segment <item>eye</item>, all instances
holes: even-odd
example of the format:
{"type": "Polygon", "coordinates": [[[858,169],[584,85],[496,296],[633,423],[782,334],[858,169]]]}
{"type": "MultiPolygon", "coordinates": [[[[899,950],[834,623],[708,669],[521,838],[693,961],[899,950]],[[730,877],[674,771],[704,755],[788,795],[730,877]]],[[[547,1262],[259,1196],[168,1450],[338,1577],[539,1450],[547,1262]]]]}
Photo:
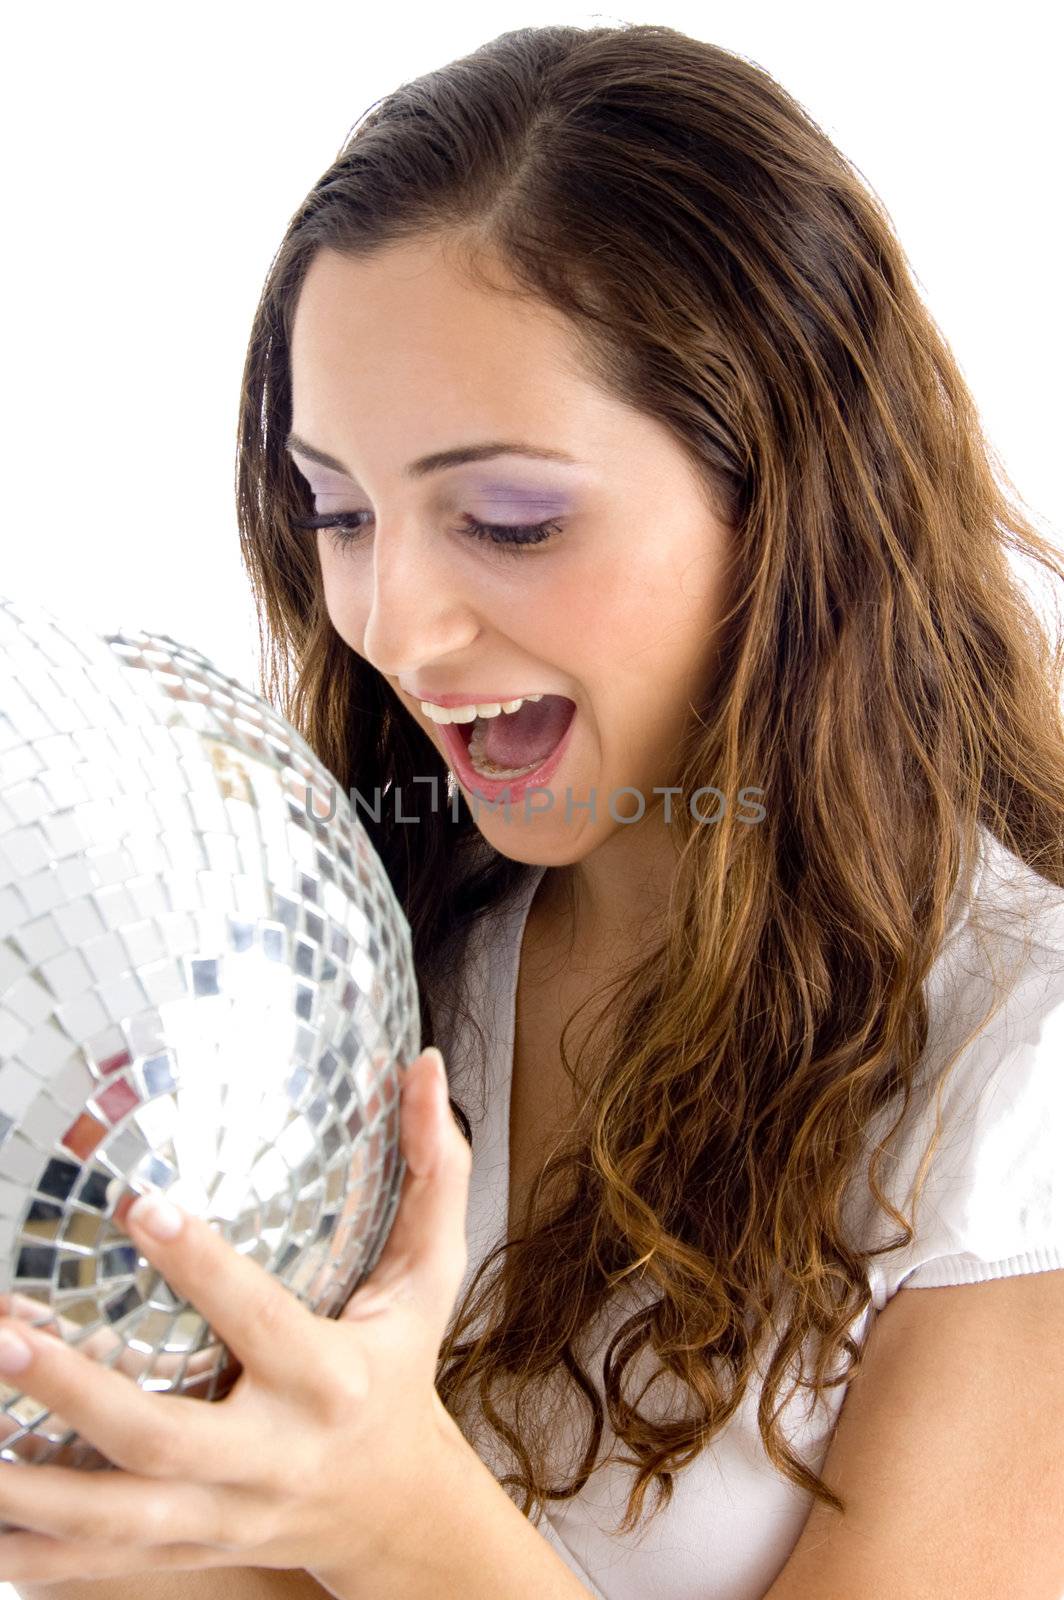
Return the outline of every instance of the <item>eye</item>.
{"type": "MultiPolygon", "coordinates": [[[[540,545],[562,531],[560,523],[555,519],[533,524],[514,525],[486,523],[467,515],[457,530],[472,538],[486,540],[507,553],[518,554],[527,547],[540,545]]],[[[363,530],[361,518],[371,514],[363,512],[339,512],[314,514],[292,518],[294,527],[311,530],[329,530],[335,545],[342,549],[359,543],[363,530]]]]}

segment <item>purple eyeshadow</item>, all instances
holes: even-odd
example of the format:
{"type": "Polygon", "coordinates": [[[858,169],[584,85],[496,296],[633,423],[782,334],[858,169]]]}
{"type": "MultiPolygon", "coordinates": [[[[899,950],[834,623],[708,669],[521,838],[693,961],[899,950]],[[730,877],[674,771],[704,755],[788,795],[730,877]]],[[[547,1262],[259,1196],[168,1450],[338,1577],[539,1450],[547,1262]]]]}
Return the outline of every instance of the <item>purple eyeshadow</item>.
{"type": "Polygon", "coordinates": [[[490,507],[489,515],[493,518],[528,522],[552,519],[564,516],[571,511],[571,498],[558,491],[496,482],[480,482],[472,488],[469,498],[476,501],[478,508],[482,503],[490,507]]]}
{"type": "MultiPolygon", "coordinates": [[[[465,507],[488,519],[529,523],[556,519],[569,514],[572,508],[571,497],[560,489],[489,478],[473,478],[461,487],[460,496],[465,507]]],[[[309,462],[305,468],[299,468],[317,501],[325,501],[324,510],[334,509],[334,503],[353,497],[352,505],[360,498],[361,491],[356,483],[339,473],[309,462]]]]}
{"type": "Polygon", "coordinates": [[[296,462],[297,469],[314,492],[349,492],[353,486],[352,482],[342,474],[317,464],[308,464],[306,468],[300,467],[296,462]]]}

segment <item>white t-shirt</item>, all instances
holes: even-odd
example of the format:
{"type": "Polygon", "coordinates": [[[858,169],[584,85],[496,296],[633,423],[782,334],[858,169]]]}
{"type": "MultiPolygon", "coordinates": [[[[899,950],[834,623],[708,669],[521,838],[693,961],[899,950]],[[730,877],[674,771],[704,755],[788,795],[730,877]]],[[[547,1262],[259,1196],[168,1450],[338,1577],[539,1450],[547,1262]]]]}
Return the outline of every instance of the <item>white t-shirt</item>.
{"type": "MultiPolygon", "coordinates": [[[[926,984],[931,1028],[920,1065],[920,1088],[879,1167],[879,1184],[906,1216],[912,1182],[935,1125],[933,1065],[961,1043],[991,999],[993,975],[973,933],[980,926],[995,964],[1012,984],[1006,1003],[952,1066],[941,1101],[942,1132],[916,1213],[916,1237],[907,1249],[876,1257],[868,1272],[874,1303],[850,1331],[860,1346],[875,1315],[899,1288],[956,1284],[1064,1267],[1064,892],[1046,883],[983,830],[972,898],[960,905],[926,984]],[[1025,948],[1017,933],[1017,910],[1035,910],[1033,939],[1025,948]]],[[[606,1414],[598,1466],[577,1498],[550,1502],[538,1529],[599,1600],[760,1600],[792,1552],[814,1501],[772,1467],[757,1429],[758,1382],[750,1382],[738,1412],[697,1458],[674,1475],[672,1501],[650,1521],[657,1490],[650,1484],[642,1522],[630,1536],[616,1533],[633,1476],[632,1468],[602,1461],[616,1440],[606,1414]]],[[[504,1236],[507,1222],[509,1101],[518,956],[529,907],[545,868],[533,868],[504,911],[473,931],[464,976],[467,999],[488,1039],[486,1098],[480,1101],[480,1073],[463,1074],[469,1059],[461,1031],[442,1041],[456,1097],[471,1120],[474,1153],[467,1218],[468,1265],[456,1306],[484,1257],[504,1236]]],[[[801,1390],[780,1418],[793,1449],[817,1471],[822,1465],[847,1386],[838,1385],[814,1403],[801,1390]]],[[[848,1213],[862,1242],[881,1244],[900,1231],[861,1184],[853,1184],[848,1213]]],[[[620,1316],[646,1301],[619,1291],[605,1324],[581,1348],[585,1369],[601,1395],[601,1354],[620,1316]]],[[[683,1388],[669,1375],[639,1401],[644,1414],[660,1414],[669,1394],[683,1413],[683,1388]]],[[[513,1467],[485,1423],[478,1450],[498,1477],[513,1467]]],[[[633,1399],[652,1370],[647,1350],[626,1370],[625,1391],[633,1399]]],[[[899,1113],[895,1103],[866,1134],[868,1151],[899,1113]]]]}

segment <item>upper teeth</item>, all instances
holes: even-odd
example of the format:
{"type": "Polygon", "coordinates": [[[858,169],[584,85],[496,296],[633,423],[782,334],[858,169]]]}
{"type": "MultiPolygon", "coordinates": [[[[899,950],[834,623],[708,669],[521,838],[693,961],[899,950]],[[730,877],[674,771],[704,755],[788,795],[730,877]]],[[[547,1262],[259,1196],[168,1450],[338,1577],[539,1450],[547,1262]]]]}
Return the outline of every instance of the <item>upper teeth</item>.
{"type": "Polygon", "coordinates": [[[472,722],[477,716],[494,717],[502,712],[513,713],[526,701],[540,701],[543,697],[541,692],[502,703],[469,704],[447,708],[427,702],[419,702],[420,708],[425,715],[438,724],[457,722],[472,722]]]}

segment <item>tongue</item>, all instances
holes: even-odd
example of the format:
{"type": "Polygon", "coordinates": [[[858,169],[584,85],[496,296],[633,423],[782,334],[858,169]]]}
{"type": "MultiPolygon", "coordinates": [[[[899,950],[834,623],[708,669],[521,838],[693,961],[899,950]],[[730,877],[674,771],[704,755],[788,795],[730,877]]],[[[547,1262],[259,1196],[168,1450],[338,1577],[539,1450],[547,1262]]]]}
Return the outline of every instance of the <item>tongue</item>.
{"type": "Polygon", "coordinates": [[[525,701],[515,713],[502,712],[494,718],[478,719],[474,727],[483,728],[483,752],[495,766],[502,768],[517,768],[541,761],[556,747],[567,727],[575,708],[571,701],[562,696],[546,695],[538,702],[525,701]]]}

